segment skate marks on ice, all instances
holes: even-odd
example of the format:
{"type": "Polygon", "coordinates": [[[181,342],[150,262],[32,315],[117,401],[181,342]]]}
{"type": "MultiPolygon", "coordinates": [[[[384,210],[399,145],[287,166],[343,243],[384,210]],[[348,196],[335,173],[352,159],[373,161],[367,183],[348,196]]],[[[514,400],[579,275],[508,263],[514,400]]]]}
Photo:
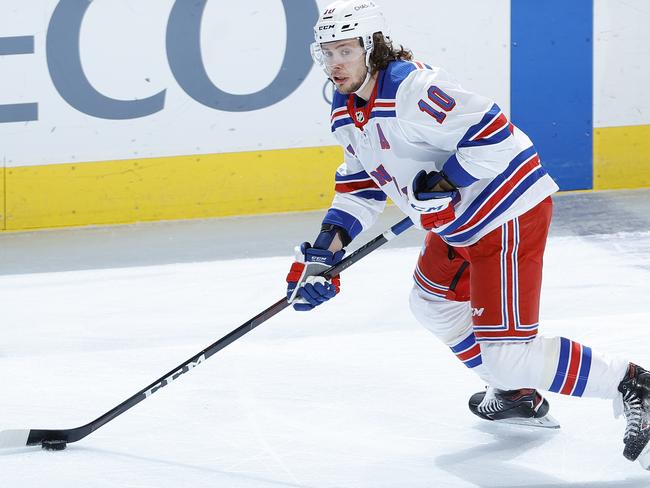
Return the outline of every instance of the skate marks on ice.
{"type": "MultiPolygon", "coordinates": [[[[0,455],[13,464],[29,464],[37,456],[41,457],[38,472],[25,472],[21,486],[32,487],[42,485],[42,477],[47,477],[49,472],[54,478],[54,486],[77,485],[80,480],[85,478],[84,470],[91,466],[111,466],[111,471],[104,474],[104,482],[111,486],[120,486],[131,473],[141,481],[148,480],[152,484],[143,486],[226,486],[230,488],[316,488],[307,484],[283,480],[279,478],[266,477],[243,470],[239,471],[218,468],[219,463],[198,462],[194,463],[176,461],[159,457],[138,455],[111,449],[105,449],[80,445],[71,445],[63,452],[46,452],[37,447],[14,449],[3,451],[0,455]],[[133,466],[137,466],[137,470],[133,471],[133,466]]],[[[99,479],[86,479],[83,486],[95,486],[99,479]]],[[[174,457],[175,453],[171,453],[170,458],[174,457]]],[[[92,476],[97,476],[98,471],[92,476]]]]}
{"type": "Polygon", "coordinates": [[[112,450],[92,447],[74,446],[74,449],[98,455],[98,457],[118,459],[139,465],[149,465],[154,468],[166,467],[173,470],[179,470],[185,473],[193,472],[207,482],[211,477],[216,486],[223,486],[242,488],[273,488],[277,487],[296,488],[316,488],[296,480],[292,481],[285,481],[281,479],[274,479],[267,477],[253,475],[248,471],[232,471],[225,469],[217,469],[218,463],[213,463],[209,465],[192,464],[149,456],[145,456],[112,450]]]}
{"type": "MultiPolygon", "coordinates": [[[[559,429],[540,429],[535,427],[492,423],[485,422],[476,424],[477,431],[493,436],[493,441],[478,445],[451,453],[438,456],[435,461],[436,466],[442,470],[463,480],[470,486],[485,488],[549,488],[648,488],[650,484],[650,476],[643,473],[620,480],[588,481],[568,481],[552,473],[561,472],[561,467],[545,470],[536,469],[516,463],[517,459],[539,448],[552,449],[552,446],[544,446],[563,434],[559,429]]],[[[588,453],[588,446],[584,453],[588,453]]]]}

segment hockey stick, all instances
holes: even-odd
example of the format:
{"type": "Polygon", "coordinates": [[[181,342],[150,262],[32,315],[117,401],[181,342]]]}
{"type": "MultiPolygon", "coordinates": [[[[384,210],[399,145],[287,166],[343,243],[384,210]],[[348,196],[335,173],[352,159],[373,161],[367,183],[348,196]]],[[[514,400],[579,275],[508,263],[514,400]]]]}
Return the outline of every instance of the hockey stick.
{"type": "MultiPolygon", "coordinates": [[[[67,443],[75,442],[80,440],[169,384],[227,346],[289,306],[286,298],[282,298],[274,304],[228,334],[152,383],[120,404],[86,425],[70,429],[54,430],[30,429],[20,429],[0,431],[0,449],[16,448],[28,446],[40,445],[45,449],[60,450],[65,448],[67,443]]],[[[322,273],[327,279],[337,275],[350,266],[409,228],[414,224],[409,218],[405,218],[380,235],[376,237],[339,262],[322,273]]]]}

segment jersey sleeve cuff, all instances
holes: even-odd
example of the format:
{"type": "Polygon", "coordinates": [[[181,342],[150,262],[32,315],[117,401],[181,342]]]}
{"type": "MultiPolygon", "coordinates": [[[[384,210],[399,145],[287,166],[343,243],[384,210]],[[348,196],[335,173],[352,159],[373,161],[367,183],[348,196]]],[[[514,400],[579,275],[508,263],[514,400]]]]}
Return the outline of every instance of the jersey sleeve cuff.
{"type": "Polygon", "coordinates": [[[466,187],[479,180],[463,168],[455,153],[443,164],[443,171],[448,178],[449,182],[458,187],[466,187]]]}
{"type": "Polygon", "coordinates": [[[324,218],[322,224],[332,224],[340,227],[346,230],[351,240],[352,240],[363,230],[361,222],[358,219],[344,211],[334,208],[330,208],[324,218]]]}

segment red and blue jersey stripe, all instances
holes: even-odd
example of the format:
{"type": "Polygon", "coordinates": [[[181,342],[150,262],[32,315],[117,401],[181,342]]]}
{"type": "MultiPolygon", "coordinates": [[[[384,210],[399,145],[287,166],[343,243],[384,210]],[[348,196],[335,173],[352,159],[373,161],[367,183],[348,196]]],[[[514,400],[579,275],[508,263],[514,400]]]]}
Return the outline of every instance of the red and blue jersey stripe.
{"type": "Polygon", "coordinates": [[[396,108],[395,99],[376,99],[372,108],[371,114],[370,118],[381,117],[396,117],[396,108]]]}
{"type": "Polygon", "coordinates": [[[578,343],[562,337],[560,347],[560,351],[557,370],[549,391],[566,395],[575,396],[579,397],[583,395],[589,376],[591,365],[592,353],[591,348],[584,346],[578,343]]]}
{"type": "Polygon", "coordinates": [[[521,196],[547,173],[541,163],[533,146],[523,151],[512,160],[506,170],[491,181],[468,207],[454,222],[438,233],[442,238],[451,244],[465,242],[469,240],[511,207],[517,199],[521,196]]]}
{"type": "MultiPolygon", "coordinates": [[[[395,99],[377,99],[373,103],[369,117],[369,119],[375,118],[396,117],[395,99]]],[[[331,119],[331,129],[333,133],[338,128],[355,123],[350,114],[347,105],[336,109],[332,112],[331,119]]]]}
{"type": "Polygon", "coordinates": [[[420,70],[427,69],[431,70],[432,68],[431,66],[427,64],[417,60],[413,60],[412,62],[411,60],[411,64],[415,65],[416,68],[420,70]]]}
{"type": "Polygon", "coordinates": [[[348,175],[342,175],[337,172],[335,178],[335,192],[340,193],[351,194],[362,198],[380,201],[385,201],[387,198],[386,194],[378,187],[376,182],[364,171],[348,175]]]}
{"type": "Polygon", "coordinates": [[[461,139],[457,146],[459,148],[480,146],[497,144],[503,141],[512,134],[514,128],[496,103],[491,108],[483,117],[480,122],[470,127],[466,133],[461,139]]]}
{"type": "Polygon", "coordinates": [[[340,127],[354,123],[353,119],[351,118],[346,105],[337,108],[332,111],[331,120],[331,128],[332,132],[333,132],[340,127]]]}

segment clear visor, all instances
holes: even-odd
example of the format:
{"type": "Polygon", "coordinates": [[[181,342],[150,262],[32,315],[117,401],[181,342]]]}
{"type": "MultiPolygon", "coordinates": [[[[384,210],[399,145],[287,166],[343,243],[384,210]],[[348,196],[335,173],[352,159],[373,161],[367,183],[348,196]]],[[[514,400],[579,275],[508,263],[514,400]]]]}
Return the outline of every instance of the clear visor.
{"type": "Polygon", "coordinates": [[[336,65],[349,63],[357,60],[365,55],[365,49],[356,42],[341,44],[335,42],[322,44],[314,43],[311,46],[311,53],[314,61],[322,67],[330,67],[336,65]]]}

